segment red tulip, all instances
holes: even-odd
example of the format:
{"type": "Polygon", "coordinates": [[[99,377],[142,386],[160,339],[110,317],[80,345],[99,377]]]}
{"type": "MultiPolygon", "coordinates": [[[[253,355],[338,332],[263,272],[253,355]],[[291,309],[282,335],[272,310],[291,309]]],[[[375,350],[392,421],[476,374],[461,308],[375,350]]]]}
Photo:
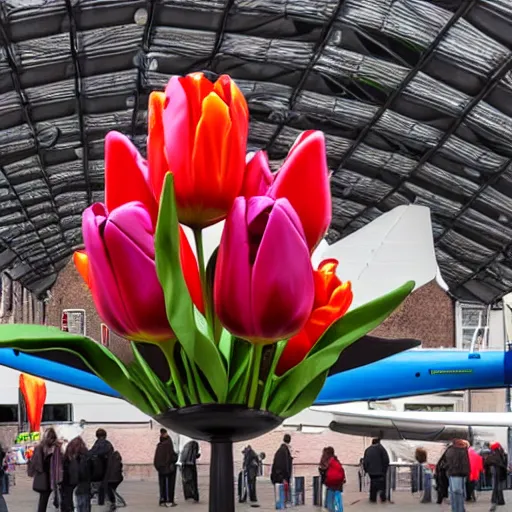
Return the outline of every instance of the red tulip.
{"type": "Polygon", "coordinates": [[[324,135],[319,131],[306,131],[297,138],[280,170],[274,176],[270,170],[267,157],[264,152],[257,153],[247,165],[243,191],[243,196],[248,197],[264,193],[275,199],[286,197],[300,218],[310,251],[314,249],[325,235],[331,222],[332,208],[324,135]]]}
{"type": "MultiPolygon", "coordinates": [[[[126,136],[112,131],[107,136],[105,142],[105,193],[106,205],[97,203],[85,210],[83,217],[83,232],[86,251],[74,253],[75,265],[89,287],[100,317],[112,330],[124,337],[138,341],[158,341],[174,337],[167,319],[163,292],[156,273],[154,257],[154,233],[158,211],[158,204],[154,198],[148,178],[147,164],[126,136]]],[[[203,312],[203,302],[197,262],[184,232],[180,229],[180,252],[185,280],[192,298],[199,309],[203,312]]]]}
{"type": "Polygon", "coordinates": [[[214,296],[215,309],[220,320],[231,333],[256,343],[267,343],[291,336],[301,329],[309,316],[313,304],[314,290],[313,274],[308,250],[300,222],[288,200],[265,197],[253,197],[247,200],[243,197],[238,197],[226,221],[219,250],[215,273],[214,296]]]}
{"type": "Polygon", "coordinates": [[[276,374],[281,375],[302,361],[327,329],[347,312],[353,300],[353,295],[350,282],[343,283],[336,275],[338,261],[334,259],[327,259],[320,263],[318,270],[314,272],[315,288],[315,298],[312,312],[303,329],[295,336],[289,340],[278,363],[276,374]]]}
{"type": "Polygon", "coordinates": [[[214,83],[210,82],[202,73],[195,73],[182,77],[172,77],[164,93],[151,93],[149,103],[149,116],[148,155],[151,178],[155,195],[160,197],[165,175],[169,171],[173,173],[179,221],[193,228],[204,228],[225,218],[232,206],[234,200],[241,192],[245,167],[245,161],[248,127],[248,109],[244,97],[233,81],[225,74],[214,83]]]}

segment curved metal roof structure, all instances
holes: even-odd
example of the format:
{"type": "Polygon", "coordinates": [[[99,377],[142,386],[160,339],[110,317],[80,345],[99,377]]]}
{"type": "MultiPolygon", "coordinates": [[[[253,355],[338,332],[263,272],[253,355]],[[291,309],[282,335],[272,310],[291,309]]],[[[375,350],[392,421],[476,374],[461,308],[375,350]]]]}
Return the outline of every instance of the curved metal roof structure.
{"type": "Polygon", "coordinates": [[[272,159],[281,159],[300,130],[315,128],[326,131],[330,166],[333,170],[334,219],[328,240],[332,242],[376,218],[379,214],[401,204],[414,203],[431,207],[437,256],[442,273],[454,296],[491,303],[512,289],[512,0],[147,0],[4,0],[0,5],[0,268],[39,296],[44,294],[81,240],[81,213],[89,203],[103,199],[103,137],[112,128],[128,134],[143,151],[145,140],[148,92],[162,88],[170,75],[200,70],[232,74],[246,94],[251,112],[250,148],[267,148],[272,159]]]}

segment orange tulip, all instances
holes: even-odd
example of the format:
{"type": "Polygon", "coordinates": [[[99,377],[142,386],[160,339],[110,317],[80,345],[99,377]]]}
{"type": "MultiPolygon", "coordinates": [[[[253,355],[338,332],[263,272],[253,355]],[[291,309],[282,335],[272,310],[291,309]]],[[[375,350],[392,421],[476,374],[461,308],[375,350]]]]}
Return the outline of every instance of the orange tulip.
{"type": "Polygon", "coordinates": [[[26,374],[20,374],[19,381],[19,386],[24,398],[27,414],[27,416],[31,432],[39,432],[41,424],[44,404],[46,400],[46,387],[45,382],[43,379],[26,374]]]}
{"type": "Polygon", "coordinates": [[[148,160],[153,190],[158,200],[162,190],[165,174],[170,170],[174,175],[175,192],[179,221],[193,228],[203,228],[224,219],[231,208],[236,197],[240,195],[244,178],[247,137],[248,133],[248,109],[244,96],[229,76],[223,75],[213,84],[201,73],[195,73],[182,77],[172,77],[163,93],[155,92],[150,95],[148,111],[148,160]]]}
{"type": "Polygon", "coordinates": [[[350,281],[343,283],[336,275],[338,261],[334,259],[328,259],[321,262],[318,268],[314,273],[315,287],[315,297],[313,309],[307,322],[303,329],[289,340],[278,363],[276,374],[281,375],[301,362],[328,328],[346,313],[352,303],[353,295],[350,281]]]}

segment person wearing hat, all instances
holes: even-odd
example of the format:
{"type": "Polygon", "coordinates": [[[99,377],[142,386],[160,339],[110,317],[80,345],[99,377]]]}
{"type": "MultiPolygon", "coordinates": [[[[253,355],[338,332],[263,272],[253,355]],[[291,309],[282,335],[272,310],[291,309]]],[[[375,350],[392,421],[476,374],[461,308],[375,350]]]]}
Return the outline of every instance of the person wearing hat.
{"type": "Polygon", "coordinates": [[[492,474],[493,490],[491,500],[492,506],[491,510],[495,510],[497,505],[505,505],[504,494],[503,492],[506,486],[508,471],[508,464],[507,455],[499,442],[495,442],[490,445],[491,453],[485,458],[485,466],[491,468],[492,474]]]}

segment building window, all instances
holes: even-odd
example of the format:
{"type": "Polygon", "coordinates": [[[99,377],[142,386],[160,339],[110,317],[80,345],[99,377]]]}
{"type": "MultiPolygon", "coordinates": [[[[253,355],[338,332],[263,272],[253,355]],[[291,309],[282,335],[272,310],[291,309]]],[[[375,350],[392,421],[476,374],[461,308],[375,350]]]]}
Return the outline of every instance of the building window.
{"type": "Polygon", "coordinates": [[[66,309],[62,311],[61,318],[61,330],[74,334],[86,336],[86,311],[83,309],[66,309]]]}
{"type": "Polygon", "coordinates": [[[454,404],[417,404],[411,403],[409,404],[404,404],[404,411],[429,412],[454,412],[454,404]]]}
{"type": "Polygon", "coordinates": [[[43,411],[42,423],[54,423],[69,422],[73,421],[73,415],[72,404],[45,404],[43,411]]]}
{"type": "Polygon", "coordinates": [[[18,423],[18,404],[2,404],[0,407],[0,424],[5,423],[18,423]]]}
{"type": "Polygon", "coordinates": [[[458,302],[456,306],[457,347],[466,350],[470,350],[474,341],[473,349],[476,351],[487,348],[488,329],[489,317],[489,308],[485,305],[458,302]]]}

